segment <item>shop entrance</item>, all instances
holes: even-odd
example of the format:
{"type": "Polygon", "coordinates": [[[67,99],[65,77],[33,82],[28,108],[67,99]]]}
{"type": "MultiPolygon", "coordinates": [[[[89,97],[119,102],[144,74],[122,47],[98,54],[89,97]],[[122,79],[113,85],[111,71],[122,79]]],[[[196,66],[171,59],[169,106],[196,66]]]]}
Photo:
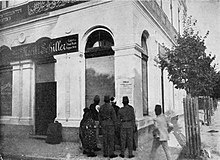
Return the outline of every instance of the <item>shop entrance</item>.
{"type": "Polygon", "coordinates": [[[46,82],[42,83],[36,83],[36,92],[35,111],[35,134],[38,135],[46,135],[48,124],[54,122],[54,121],[56,117],[56,82],[46,82]]]}

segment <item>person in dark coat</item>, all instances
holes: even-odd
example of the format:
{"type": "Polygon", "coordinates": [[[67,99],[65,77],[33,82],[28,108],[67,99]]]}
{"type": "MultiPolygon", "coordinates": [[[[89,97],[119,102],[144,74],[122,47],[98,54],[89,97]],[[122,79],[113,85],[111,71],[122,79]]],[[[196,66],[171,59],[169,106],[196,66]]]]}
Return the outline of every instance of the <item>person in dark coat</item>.
{"type": "MultiPolygon", "coordinates": [[[[118,119],[117,120],[117,124],[115,128],[115,145],[119,145],[119,147],[121,143],[120,142],[120,127],[118,119]]],[[[116,114],[116,117],[118,117],[118,112],[120,108],[120,107],[116,105],[117,101],[116,103],[115,97],[111,97],[110,101],[112,106],[113,106],[114,109],[116,114]]]]}
{"type": "Polygon", "coordinates": [[[106,157],[114,158],[118,156],[115,154],[114,153],[114,140],[115,132],[116,118],[116,114],[114,109],[110,103],[110,97],[108,96],[104,96],[104,100],[105,104],[103,104],[100,108],[99,113],[100,123],[102,128],[103,140],[103,156],[106,157]]]}
{"type": "Polygon", "coordinates": [[[79,133],[79,137],[81,141],[83,149],[83,152],[85,155],[86,153],[88,157],[93,157],[97,156],[94,151],[95,151],[95,147],[97,146],[96,135],[96,127],[95,122],[92,118],[92,113],[90,109],[88,108],[84,108],[84,113],[83,118],[80,123],[79,133]]]}
{"type": "Polygon", "coordinates": [[[123,107],[119,109],[118,114],[118,120],[119,118],[121,125],[120,123],[121,129],[120,133],[121,141],[121,152],[120,157],[124,158],[125,148],[126,150],[126,145],[127,143],[128,151],[129,156],[127,157],[132,158],[134,157],[133,152],[133,139],[134,135],[133,135],[136,124],[135,126],[135,114],[134,109],[133,107],[129,105],[129,100],[127,96],[124,96],[122,100],[123,106],[123,107]]]}
{"type": "MultiPolygon", "coordinates": [[[[97,94],[94,98],[94,102],[89,106],[90,109],[92,114],[92,118],[95,122],[96,126],[96,140],[98,144],[99,136],[99,113],[100,105],[99,107],[100,99],[100,98],[97,94]]],[[[97,145],[95,148],[95,152],[96,151],[102,150],[100,148],[99,149],[97,145]]]]}

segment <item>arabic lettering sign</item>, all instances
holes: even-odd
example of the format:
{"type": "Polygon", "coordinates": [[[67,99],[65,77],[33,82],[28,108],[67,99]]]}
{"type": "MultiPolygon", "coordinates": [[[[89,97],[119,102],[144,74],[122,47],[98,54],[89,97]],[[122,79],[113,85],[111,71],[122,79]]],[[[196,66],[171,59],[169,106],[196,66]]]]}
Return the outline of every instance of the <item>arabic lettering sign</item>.
{"type": "Polygon", "coordinates": [[[14,22],[19,22],[30,17],[34,17],[34,16],[50,12],[56,10],[60,9],[74,5],[80,4],[81,3],[89,1],[87,0],[58,0],[54,1],[50,0],[51,1],[47,0],[48,1],[32,1],[28,3],[14,8],[10,8],[0,12],[0,26],[2,26],[10,24],[14,22]]]}
{"type": "Polygon", "coordinates": [[[77,52],[78,50],[78,34],[76,34],[74,35],[68,36],[54,39],[44,38],[39,39],[36,43],[33,43],[20,46],[12,47],[12,52],[11,59],[16,60],[14,61],[19,60],[29,59],[40,58],[49,57],[53,55],[63,54],[66,53],[77,52]]]}
{"type": "Polygon", "coordinates": [[[87,1],[77,0],[59,0],[53,1],[49,0],[51,1],[33,1],[29,3],[28,2],[27,8],[29,17],[30,16],[36,15],[50,11],[56,10],[59,9],[73,5],[79,4],[80,3],[85,2],[87,1]]]}

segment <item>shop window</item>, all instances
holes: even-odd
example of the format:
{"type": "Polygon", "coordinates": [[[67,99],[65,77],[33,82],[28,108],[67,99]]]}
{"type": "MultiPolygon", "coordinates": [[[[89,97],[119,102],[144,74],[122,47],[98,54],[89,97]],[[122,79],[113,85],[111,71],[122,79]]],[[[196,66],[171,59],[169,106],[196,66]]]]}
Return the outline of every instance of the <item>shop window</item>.
{"type": "Polygon", "coordinates": [[[37,64],[36,67],[36,83],[52,82],[54,82],[55,77],[54,72],[54,65],[56,64],[52,63],[47,63],[49,64],[37,64]]]}
{"type": "Polygon", "coordinates": [[[9,1],[0,1],[0,10],[4,9],[9,7],[9,1]]]}
{"type": "Polygon", "coordinates": [[[148,115],[148,53],[147,44],[148,32],[144,32],[141,38],[141,45],[143,49],[142,58],[142,88],[143,104],[143,116],[148,115]]]}
{"type": "Polygon", "coordinates": [[[86,104],[87,108],[92,102],[93,104],[93,99],[95,95],[99,95],[101,100],[100,104],[104,104],[103,99],[104,95],[106,95],[115,96],[114,63],[114,52],[111,47],[112,46],[114,45],[113,40],[111,36],[108,32],[100,30],[94,32],[88,37],[88,41],[87,41],[85,54],[86,60],[86,104]]]}
{"type": "Polygon", "coordinates": [[[12,114],[12,73],[10,69],[6,69],[8,70],[0,70],[0,110],[1,108],[0,113],[0,115],[3,116],[11,116],[12,114]]]}

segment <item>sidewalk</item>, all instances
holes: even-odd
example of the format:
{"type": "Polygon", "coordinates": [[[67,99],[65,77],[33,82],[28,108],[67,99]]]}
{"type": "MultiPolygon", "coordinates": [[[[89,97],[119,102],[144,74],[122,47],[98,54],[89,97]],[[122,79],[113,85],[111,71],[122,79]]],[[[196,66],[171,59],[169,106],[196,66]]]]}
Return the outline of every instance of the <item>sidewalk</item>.
{"type": "MultiPolygon", "coordinates": [[[[45,143],[45,141],[41,139],[35,139],[29,138],[31,139],[11,138],[5,138],[0,141],[0,153],[3,154],[3,159],[5,160],[14,159],[25,160],[29,159],[40,160],[75,160],[83,160],[87,159],[98,160],[105,160],[109,159],[102,156],[102,151],[97,152],[98,156],[96,157],[86,157],[88,156],[82,154],[79,143],[67,142],[63,142],[59,144],[53,145],[45,143]]],[[[147,160],[149,156],[151,148],[152,142],[152,140],[148,141],[149,142],[139,145],[138,149],[134,153],[135,157],[131,159],[140,160],[147,160]]],[[[178,148],[171,147],[172,158],[173,160],[177,159],[178,156],[181,150],[182,149],[178,148]]],[[[158,150],[158,160],[162,160],[165,158],[165,154],[161,146],[158,150]]],[[[117,157],[113,159],[116,160],[121,160],[123,159],[128,160],[128,158],[123,158],[117,157]]],[[[120,150],[116,150],[116,154],[120,154],[120,150]]]]}
{"type": "Polygon", "coordinates": [[[220,160],[220,107],[219,105],[216,111],[215,111],[213,116],[212,117],[211,125],[210,126],[202,125],[201,128],[201,136],[202,148],[206,150],[206,151],[210,153],[211,157],[211,158],[208,159],[216,160],[220,160]]]}

